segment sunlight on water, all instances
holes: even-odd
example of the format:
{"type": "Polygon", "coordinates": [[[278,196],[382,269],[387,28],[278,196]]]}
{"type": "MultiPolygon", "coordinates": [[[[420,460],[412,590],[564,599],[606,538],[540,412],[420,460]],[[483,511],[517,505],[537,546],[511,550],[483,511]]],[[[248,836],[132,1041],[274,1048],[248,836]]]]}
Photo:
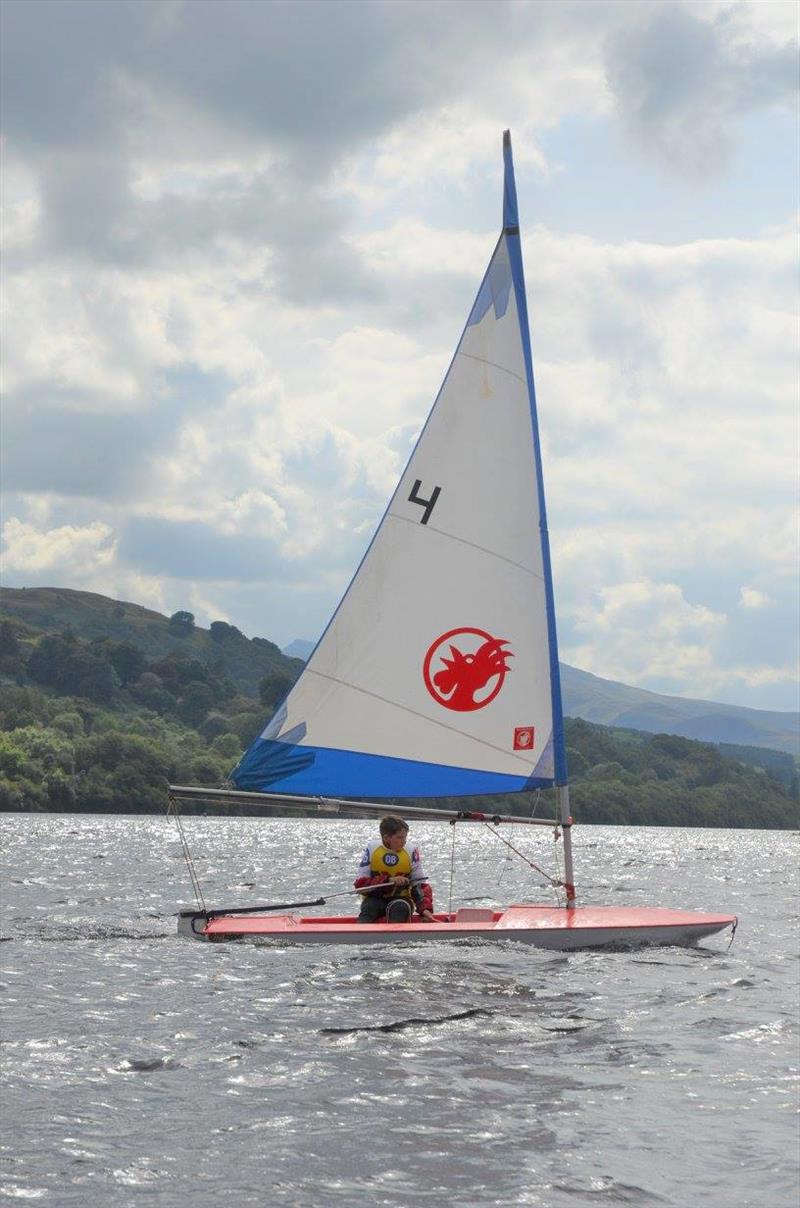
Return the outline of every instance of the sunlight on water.
{"type": "MultiPolygon", "coordinates": [[[[162,1208],[270,1205],[364,1208],[385,1204],[536,1205],[548,1208],[602,1204],[794,1208],[796,1181],[793,1117],[797,1093],[797,942],[786,872],[796,859],[797,836],[789,833],[583,827],[575,833],[581,901],[732,911],[742,919],[734,945],[718,935],[701,947],[559,954],[488,941],[434,942],[397,949],[194,943],[175,937],[175,910],[193,903],[181,850],[167,818],[5,815],[2,947],[6,1038],[2,1196],[68,1208],[122,1208],[146,1199],[162,1208]]],[[[207,902],[290,901],[349,887],[371,822],[191,818],[185,821],[207,902]]],[[[486,829],[464,827],[457,832],[453,903],[548,900],[548,889],[486,829]]],[[[440,907],[448,905],[452,829],[428,822],[415,828],[440,907]]],[[[553,869],[553,838],[545,831],[522,843],[527,856],[553,869]]],[[[332,905],[344,913],[355,908],[346,896],[332,905]]]]}

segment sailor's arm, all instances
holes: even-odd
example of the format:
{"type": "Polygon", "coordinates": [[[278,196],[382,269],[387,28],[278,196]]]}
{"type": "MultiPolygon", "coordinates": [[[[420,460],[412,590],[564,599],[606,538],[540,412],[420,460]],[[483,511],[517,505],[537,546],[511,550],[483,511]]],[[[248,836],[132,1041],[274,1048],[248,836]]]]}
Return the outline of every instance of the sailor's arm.
{"type": "Polygon", "coordinates": [[[412,871],[410,879],[412,896],[419,914],[424,918],[428,916],[432,919],[433,905],[433,896],[432,889],[424,873],[420,849],[415,845],[411,852],[412,871]]]}

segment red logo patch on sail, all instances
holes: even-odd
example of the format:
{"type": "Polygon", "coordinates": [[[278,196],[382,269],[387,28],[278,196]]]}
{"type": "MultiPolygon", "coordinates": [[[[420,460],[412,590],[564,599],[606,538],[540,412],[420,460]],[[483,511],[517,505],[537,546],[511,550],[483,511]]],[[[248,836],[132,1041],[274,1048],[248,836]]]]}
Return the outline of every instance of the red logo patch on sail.
{"type": "Polygon", "coordinates": [[[514,731],[513,750],[531,750],[534,746],[534,726],[524,726],[522,727],[515,727],[514,731]]]}
{"type": "Polygon", "coordinates": [[[473,711],[487,706],[499,694],[509,670],[506,660],[514,656],[510,650],[503,649],[508,643],[506,639],[499,639],[480,629],[465,627],[448,631],[433,642],[427,651],[423,666],[424,681],[431,696],[443,707],[456,711],[473,711]]]}

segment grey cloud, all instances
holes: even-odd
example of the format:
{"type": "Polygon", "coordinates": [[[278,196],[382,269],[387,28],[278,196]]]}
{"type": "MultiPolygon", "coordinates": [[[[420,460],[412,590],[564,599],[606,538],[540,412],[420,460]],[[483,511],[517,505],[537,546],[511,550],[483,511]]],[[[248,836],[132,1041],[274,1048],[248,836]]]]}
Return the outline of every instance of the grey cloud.
{"type": "Polygon", "coordinates": [[[131,219],[134,211],[125,162],[106,156],[102,157],[93,151],[82,155],[53,153],[40,165],[39,176],[43,216],[43,240],[49,252],[67,248],[71,254],[78,253],[90,259],[123,263],[135,257],[135,249],[132,243],[131,219]]]}
{"type": "Polygon", "coordinates": [[[133,566],[144,573],[196,581],[260,580],[284,573],[274,545],[264,539],[222,535],[213,531],[204,522],[174,522],[151,517],[134,517],[122,525],[119,535],[118,557],[122,563],[133,566]]]}
{"type": "MultiPolygon", "coordinates": [[[[83,0],[6,0],[4,7],[4,128],[12,143],[38,149],[82,145],[91,148],[115,134],[120,152],[136,131],[126,130],[148,90],[167,102],[177,98],[229,128],[233,135],[276,147],[293,160],[295,172],[314,178],[325,173],[344,148],[363,141],[458,85],[463,91],[490,44],[498,44],[514,10],[506,0],[459,5],[457,23],[450,4],[411,5],[362,0],[271,0],[206,0],[202,3],[176,4],[154,0],[116,0],[112,5],[83,0]]],[[[185,123],[185,155],[197,154],[190,141],[204,127],[185,123]]]]}
{"type": "Polygon", "coordinates": [[[188,410],[194,415],[216,406],[228,387],[222,375],[204,375],[192,369],[172,369],[160,378],[157,404],[144,397],[135,412],[119,412],[112,399],[97,398],[89,390],[59,389],[49,385],[32,385],[10,397],[4,407],[2,430],[2,477],[6,491],[51,493],[108,500],[124,500],[141,494],[150,478],[154,458],[170,450],[188,410]]]}
{"type": "Polygon", "coordinates": [[[135,231],[136,255],[162,262],[174,256],[183,246],[202,247],[222,238],[250,246],[270,247],[271,253],[270,272],[281,296],[292,302],[307,304],[335,300],[341,303],[354,296],[376,298],[382,293],[380,283],[359,254],[344,239],[351,217],[344,202],[326,197],[315,183],[299,181],[287,165],[282,175],[262,173],[247,183],[234,176],[217,185],[213,192],[200,200],[168,197],[131,213],[126,236],[135,231]]]}
{"type": "MultiPolygon", "coordinates": [[[[285,167],[283,176],[262,174],[247,180],[232,174],[200,197],[169,195],[150,202],[136,198],[129,189],[126,163],[103,160],[88,154],[81,156],[52,156],[42,165],[40,177],[44,207],[43,240],[48,254],[129,268],[173,266],[187,254],[202,253],[222,244],[270,249],[270,275],[280,296],[292,302],[308,305],[334,300],[342,304],[352,297],[380,298],[381,284],[362,257],[344,238],[350,224],[350,212],[342,201],[327,197],[314,182],[302,183],[285,167]]],[[[6,264],[12,266],[20,259],[12,253],[6,264]]]]}
{"type": "Polygon", "coordinates": [[[375,297],[377,287],[363,263],[341,237],[353,221],[350,209],[324,194],[329,173],[344,153],[443,96],[466,91],[493,43],[498,47],[516,10],[505,0],[458,5],[458,22],[451,4],[412,5],[362,0],[232,0],[185,4],[164,0],[119,0],[107,5],[88,0],[7,0],[3,7],[3,129],[13,153],[22,155],[39,178],[44,211],[42,233],[48,254],[79,255],[123,265],[152,262],[227,236],[271,247],[279,291],[292,300],[318,301],[348,293],[375,297]],[[223,180],[197,200],[176,196],[145,203],[130,190],[131,165],[139,158],[182,160],[218,158],[226,146],[233,156],[244,146],[279,157],[268,176],[223,180]]]}
{"type": "Polygon", "coordinates": [[[698,19],[678,3],[637,8],[635,16],[652,13],[651,20],[630,22],[607,39],[605,56],[608,79],[622,117],[642,145],[672,169],[687,176],[707,177],[725,170],[732,148],[729,124],[736,115],[776,103],[790,104],[797,89],[796,47],[788,44],[778,49],[765,44],[734,45],[727,35],[727,22],[723,14],[712,23],[698,19]]]}
{"type": "Polygon", "coordinates": [[[141,483],[144,463],[156,440],[155,429],[149,429],[145,415],[102,415],[63,410],[53,401],[7,409],[3,426],[3,478],[7,490],[51,492],[69,495],[123,498],[135,494],[141,483]]]}
{"type": "Polygon", "coordinates": [[[2,73],[3,130],[8,139],[28,149],[49,149],[53,147],[112,147],[121,115],[121,99],[114,89],[114,59],[109,49],[116,44],[129,54],[148,26],[148,18],[158,6],[149,0],[138,3],[97,4],[89,0],[10,0],[2,6],[0,50],[2,73]]]}
{"type": "Polygon", "coordinates": [[[145,573],[195,581],[292,582],[323,574],[337,563],[328,551],[315,550],[311,557],[289,562],[272,539],[246,533],[224,534],[214,531],[203,521],[170,521],[155,517],[132,517],[120,525],[118,554],[120,561],[145,573]]]}

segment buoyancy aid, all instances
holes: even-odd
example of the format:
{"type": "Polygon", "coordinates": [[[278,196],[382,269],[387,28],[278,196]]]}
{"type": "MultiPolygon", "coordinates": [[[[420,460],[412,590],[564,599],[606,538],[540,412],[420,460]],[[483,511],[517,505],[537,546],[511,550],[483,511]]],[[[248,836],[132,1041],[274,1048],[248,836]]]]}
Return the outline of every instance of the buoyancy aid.
{"type": "Polygon", "coordinates": [[[392,876],[402,875],[411,876],[412,866],[411,857],[405,848],[395,852],[381,844],[372,851],[370,857],[370,871],[372,875],[385,874],[392,876]]]}
{"type": "MultiPolygon", "coordinates": [[[[358,871],[371,877],[384,875],[392,877],[400,875],[411,877],[413,868],[412,857],[405,848],[398,852],[392,851],[381,843],[371,846],[366,848],[358,871]]],[[[409,885],[387,888],[386,896],[405,898],[414,906],[414,899],[409,885]]],[[[384,896],[380,891],[376,891],[379,896],[384,896]]]]}

